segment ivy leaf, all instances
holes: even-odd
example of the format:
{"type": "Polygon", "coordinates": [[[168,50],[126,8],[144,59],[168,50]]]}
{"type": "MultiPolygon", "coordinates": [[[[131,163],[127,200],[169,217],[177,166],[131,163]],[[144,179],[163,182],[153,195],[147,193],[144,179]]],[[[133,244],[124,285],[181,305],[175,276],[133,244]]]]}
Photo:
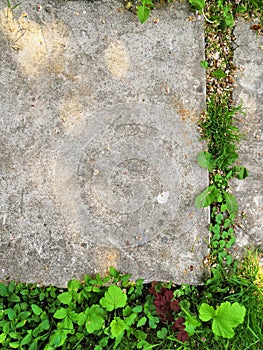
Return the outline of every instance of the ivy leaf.
{"type": "Polygon", "coordinates": [[[58,294],[58,299],[61,303],[69,305],[68,304],[71,302],[72,298],[72,293],[69,292],[65,292],[63,293],[59,295],[58,294]]]}
{"type": "Polygon", "coordinates": [[[212,154],[206,151],[201,151],[197,156],[197,160],[199,165],[203,168],[205,168],[211,171],[214,169],[216,161],[215,163],[215,161],[212,154]]]}
{"type": "Polygon", "coordinates": [[[104,307],[107,311],[111,311],[115,309],[124,307],[126,304],[127,299],[127,295],[123,292],[121,288],[115,285],[111,285],[105,293],[105,295],[100,301],[101,306],[104,307]]]}
{"type": "Polygon", "coordinates": [[[213,185],[211,185],[205,189],[196,199],[195,204],[197,208],[201,208],[206,207],[210,205],[214,202],[216,202],[220,194],[220,191],[213,185]]]}
{"type": "Polygon", "coordinates": [[[224,196],[227,207],[227,211],[228,211],[230,215],[234,215],[234,217],[236,217],[238,213],[238,204],[236,199],[235,196],[229,193],[224,191],[224,196]]]}
{"type": "Polygon", "coordinates": [[[93,333],[96,330],[100,330],[102,327],[104,323],[104,310],[98,305],[92,305],[92,307],[86,309],[85,314],[87,317],[85,327],[86,325],[86,329],[89,333],[93,333]]]}
{"type": "Polygon", "coordinates": [[[189,3],[194,6],[195,9],[199,10],[203,10],[205,6],[205,0],[189,0],[189,3]]]}
{"type": "Polygon", "coordinates": [[[230,302],[223,302],[217,309],[214,316],[212,326],[212,330],[214,334],[226,338],[230,339],[234,337],[234,332],[233,328],[237,327],[239,324],[243,323],[246,312],[246,308],[238,303],[230,304],[230,302]]]}
{"type": "Polygon", "coordinates": [[[206,322],[210,320],[214,317],[215,313],[215,311],[213,307],[208,305],[209,304],[203,303],[202,303],[199,310],[199,317],[202,321],[206,322]]]}
{"type": "Polygon", "coordinates": [[[125,322],[122,319],[118,317],[116,317],[111,323],[110,325],[111,331],[112,336],[116,338],[122,335],[122,334],[126,328],[125,322]]]}

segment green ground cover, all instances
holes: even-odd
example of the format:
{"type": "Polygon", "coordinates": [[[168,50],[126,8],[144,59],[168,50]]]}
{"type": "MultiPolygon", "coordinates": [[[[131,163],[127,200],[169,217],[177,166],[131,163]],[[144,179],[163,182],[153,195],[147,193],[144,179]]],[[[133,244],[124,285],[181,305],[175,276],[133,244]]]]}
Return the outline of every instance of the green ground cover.
{"type": "MultiPolygon", "coordinates": [[[[41,287],[37,285],[11,282],[5,285],[0,283],[0,343],[2,349],[43,349],[47,350],[60,349],[126,349],[175,349],[262,350],[263,338],[263,271],[260,265],[261,252],[255,248],[248,249],[242,261],[238,262],[233,259],[230,248],[235,244],[235,221],[238,211],[238,203],[229,190],[229,182],[234,176],[241,180],[249,174],[244,167],[235,165],[238,158],[237,148],[241,135],[233,121],[242,110],[242,106],[236,106],[232,99],[233,83],[235,76],[235,68],[233,64],[233,31],[235,20],[239,15],[248,18],[253,15],[259,18],[257,27],[252,28],[260,33],[262,20],[263,1],[188,0],[192,9],[205,16],[206,59],[200,63],[207,73],[207,102],[206,109],[200,117],[199,127],[201,136],[207,142],[207,150],[197,155],[199,165],[208,169],[210,174],[210,186],[195,199],[197,207],[211,206],[210,240],[209,244],[210,254],[204,263],[211,269],[211,277],[205,281],[203,286],[179,285],[153,282],[149,285],[143,284],[143,279],[132,283],[129,275],[123,275],[111,267],[108,276],[103,278],[99,275],[85,277],[83,281],[69,280],[67,289],[60,289],[53,286],[41,287]],[[219,51],[218,64],[214,67],[212,57],[219,51]]],[[[136,13],[142,23],[150,17],[152,8],[160,6],[169,6],[169,1],[160,1],[142,0],[140,1],[125,1],[124,6],[136,13]]],[[[7,5],[14,10],[16,5],[7,0],[7,5]]]]}

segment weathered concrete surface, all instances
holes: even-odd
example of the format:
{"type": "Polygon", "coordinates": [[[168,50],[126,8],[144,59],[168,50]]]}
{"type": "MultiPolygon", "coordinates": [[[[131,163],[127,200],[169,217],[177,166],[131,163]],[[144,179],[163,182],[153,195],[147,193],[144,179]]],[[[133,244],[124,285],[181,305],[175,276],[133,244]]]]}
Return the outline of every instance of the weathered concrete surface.
{"type": "Polygon", "coordinates": [[[259,36],[249,28],[254,23],[248,23],[240,20],[237,25],[235,31],[236,41],[237,47],[235,51],[234,58],[235,65],[238,67],[237,86],[235,90],[235,98],[237,102],[242,102],[246,115],[240,118],[238,125],[244,136],[240,143],[239,158],[240,163],[248,169],[250,176],[243,181],[237,180],[234,181],[233,188],[238,200],[240,209],[240,215],[237,228],[237,241],[236,246],[237,254],[242,254],[242,247],[251,246],[259,246],[263,249],[263,175],[262,171],[263,167],[263,71],[262,67],[263,57],[263,39],[262,35],[259,36]]]}
{"type": "Polygon", "coordinates": [[[122,1],[108,1],[90,2],[65,2],[51,1],[45,2],[25,1],[17,9],[14,16],[4,8],[5,1],[1,2],[0,58],[1,142],[1,196],[0,200],[1,216],[0,277],[63,286],[70,278],[96,272],[105,273],[110,265],[144,280],[172,280],[178,283],[200,283],[204,272],[202,263],[207,251],[207,237],[208,210],[195,210],[194,198],[207,186],[207,172],[196,165],[196,155],[201,148],[195,122],[204,106],[205,98],[205,76],[200,64],[204,54],[202,21],[188,22],[188,11],[182,4],[172,5],[155,13],[151,20],[142,26],[134,15],[122,10],[122,1]]]}

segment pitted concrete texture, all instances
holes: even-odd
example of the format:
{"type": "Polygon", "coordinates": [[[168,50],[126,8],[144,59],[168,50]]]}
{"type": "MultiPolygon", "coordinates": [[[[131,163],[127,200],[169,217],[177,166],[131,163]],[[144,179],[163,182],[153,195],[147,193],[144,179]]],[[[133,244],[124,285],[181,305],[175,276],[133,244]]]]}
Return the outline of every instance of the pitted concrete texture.
{"type": "Polygon", "coordinates": [[[1,22],[0,38],[1,52],[0,78],[1,82],[1,165],[0,278],[64,286],[71,277],[82,278],[84,274],[105,273],[110,265],[125,273],[131,273],[133,278],[142,278],[146,281],[159,280],[172,280],[176,283],[202,283],[204,273],[203,260],[207,254],[208,224],[209,210],[200,211],[194,207],[195,197],[208,185],[208,173],[196,164],[196,155],[202,148],[197,130],[196,121],[205,104],[205,72],[199,65],[204,56],[203,22],[199,20],[188,21],[189,9],[182,4],[173,4],[155,12],[149,21],[141,26],[135,15],[122,9],[122,1],[106,1],[90,2],[40,1],[37,6],[35,1],[25,1],[12,13],[4,8],[5,1],[1,2],[0,18],[1,22]]]}
{"type": "Polygon", "coordinates": [[[237,25],[235,31],[236,41],[237,47],[234,54],[234,62],[238,69],[237,83],[237,87],[235,91],[235,98],[238,103],[241,102],[246,114],[241,116],[238,125],[243,135],[243,137],[240,143],[239,158],[240,163],[248,169],[249,173],[249,177],[244,180],[234,180],[233,190],[238,199],[240,210],[240,214],[237,227],[237,241],[236,248],[238,254],[242,254],[242,247],[251,246],[259,247],[263,248],[263,177],[262,173],[263,163],[263,72],[262,68],[263,56],[263,40],[262,35],[258,35],[249,28],[255,23],[250,23],[240,20],[237,25]]]}

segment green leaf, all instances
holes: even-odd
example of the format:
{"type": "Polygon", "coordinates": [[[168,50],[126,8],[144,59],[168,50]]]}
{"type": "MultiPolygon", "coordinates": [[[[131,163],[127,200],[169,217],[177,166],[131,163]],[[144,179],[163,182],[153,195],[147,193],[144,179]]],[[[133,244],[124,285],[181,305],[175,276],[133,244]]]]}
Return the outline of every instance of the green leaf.
{"type": "Polygon", "coordinates": [[[67,337],[67,333],[65,331],[61,330],[57,330],[50,336],[50,340],[49,345],[55,347],[55,348],[61,346],[65,343],[67,337]]]}
{"type": "Polygon", "coordinates": [[[15,319],[16,317],[16,312],[12,309],[7,309],[6,312],[8,316],[9,320],[11,320],[11,321],[15,319]]]}
{"type": "Polygon", "coordinates": [[[0,333],[0,343],[3,343],[5,341],[7,334],[6,333],[2,333],[1,335],[0,333]]]}
{"type": "Polygon", "coordinates": [[[121,319],[118,317],[116,317],[110,324],[111,332],[112,336],[116,338],[122,335],[122,334],[126,328],[125,322],[121,319]]]}
{"type": "Polygon", "coordinates": [[[10,348],[19,348],[20,347],[20,343],[18,342],[10,342],[9,345],[10,348]]]}
{"type": "Polygon", "coordinates": [[[58,299],[61,303],[69,305],[68,304],[71,302],[72,298],[72,293],[69,292],[65,292],[63,293],[59,295],[58,294],[58,299]]]}
{"type": "Polygon", "coordinates": [[[165,339],[167,336],[167,330],[164,326],[161,330],[157,331],[157,337],[160,339],[165,339]]]}
{"type": "Polygon", "coordinates": [[[13,293],[12,294],[8,296],[8,301],[15,303],[19,303],[20,301],[20,297],[17,295],[13,293]]]}
{"type": "Polygon", "coordinates": [[[27,332],[29,333],[21,340],[21,346],[26,345],[30,343],[31,343],[32,339],[33,339],[32,334],[32,330],[28,330],[27,332]]]}
{"type": "Polygon", "coordinates": [[[144,326],[147,320],[147,319],[145,316],[141,318],[140,319],[137,324],[137,326],[138,328],[144,326]]]}
{"type": "Polygon", "coordinates": [[[249,176],[249,174],[246,168],[242,166],[234,166],[232,169],[234,173],[234,176],[239,179],[242,180],[249,176]]]}
{"type": "Polygon", "coordinates": [[[71,292],[76,292],[80,289],[81,285],[81,282],[79,280],[73,279],[74,280],[70,280],[68,283],[68,291],[71,292]]]}
{"type": "Polygon", "coordinates": [[[207,61],[206,60],[202,60],[200,63],[200,66],[203,68],[207,69],[209,65],[207,61]]]}
{"type": "Polygon", "coordinates": [[[38,350],[38,338],[34,340],[33,343],[31,343],[30,347],[29,345],[29,350],[38,350]]]}
{"type": "Polygon", "coordinates": [[[87,331],[87,332],[92,333],[96,330],[100,330],[102,327],[104,323],[104,310],[98,305],[92,305],[92,307],[91,308],[87,308],[85,312],[86,317],[87,317],[85,326],[87,331]]]}
{"type": "Polygon", "coordinates": [[[212,330],[214,334],[226,338],[230,339],[234,337],[234,332],[233,328],[237,327],[239,324],[243,323],[246,312],[246,308],[238,303],[230,304],[230,302],[224,302],[216,309],[213,320],[212,326],[212,330]]]}
{"type": "Polygon", "coordinates": [[[144,6],[138,6],[136,7],[137,11],[137,15],[142,25],[148,18],[149,18],[151,10],[148,7],[144,6]]]}
{"type": "Polygon", "coordinates": [[[197,208],[201,208],[206,207],[210,205],[214,202],[218,202],[217,201],[218,196],[219,198],[220,192],[214,185],[211,185],[205,189],[196,199],[195,204],[197,208]]]}
{"type": "Polygon", "coordinates": [[[205,6],[205,0],[189,0],[189,3],[194,6],[195,9],[199,10],[203,10],[205,6]]]}
{"type": "Polygon", "coordinates": [[[202,321],[206,322],[210,320],[214,317],[215,313],[215,311],[213,307],[208,305],[209,304],[203,303],[202,303],[199,310],[199,317],[202,321]]]}
{"type": "Polygon", "coordinates": [[[133,308],[132,307],[132,312],[138,313],[142,312],[142,308],[143,310],[142,305],[139,305],[137,306],[133,308]]]}
{"type": "Polygon", "coordinates": [[[198,153],[197,158],[198,164],[203,168],[205,168],[211,171],[214,169],[216,161],[215,163],[215,161],[212,154],[206,151],[202,151],[198,153]]]}
{"type": "Polygon", "coordinates": [[[73,311],[70,311],[69,314],[70,319],[75,323],[76,323],[80,326],[84,325],[84,324],[86,320],[86,316],[84,312],[77,313],[73,311]]]}
{"type": "Polygon", "coordinates": [[[221,79],[226,77],[227,76],[225,72],[220,68],[221,69],[216,70],[211,73],[211,75],[217,78],[217,79],[221,79]]]}
{"type": "Polygon", "coordinates": [[[23,320],[21,321],[16,324],[16,328],[19,328],[24,327],[25,323],[26,325],[27,320],[23,320]]]}
{"type": "Polygon", "coordinates": [[[234,18],[232,14],[230,13],[228,14],[227,14],[223,17],[225,17],[225,22],[227,27],[232,28],[234,25],[234,18]]]}
{"type": "Polygon", "coordinates": [[[131,327],[133,323],[134,323],[138,316],[138,314],[136,313],[132,313],[132,314],[125,318],[125,324],[129,327],[131,327]]]}
{"type": "Polygon", "coordinates": [[[224,191],[224,197],[227,207],[227,211],[229,212],[230,216],[231,214],[235,216],[236,217],[238,213],[238,204],[236,199],[235,196],[229,193],[224,191]]]}
{"type": "Polygon", "coordinates": [[[43,311],[39,306],[35,304],[31,304],[31,308],[33,312],[35,315],[39,316],[43,311]]]}
{"type": "Polygon", "coordinates": [[[184,315],[185,320],[184,324],[186,325],[185,330],[189,335],[193,335],[195,332],[196,327],[200,326],[201,324],[199,320],[197,318],[190,314],[189,310],[190,304],[189,302],[189,306],[186,302],[187,301],[182,300],[180,303],[181,310],[185,313],[185,317],[184,315]]]}
{"type": "Polygon", "coordinates": [[[69,317],[65,317],[62,322],[59,323],[58,326],[59,329],[63,329],[66,333],[74,334],[74,329],[73,331],[74,327],[72,321],[69,317]]]}
{"type": "Polygon", "coordinates": [[[127,295],[121,289],[121,288],[115,285],[111,285],[105,293],[105,295],[100,301],[101,306],[105,308],[107,311],[111,311],[115,309],[124,307],[126,304],[127,299],[127,295]]]}
{"type": "Polygon", "coordinates": [[[46,330],[49,330],[50,326],[49,321],[50,320],[46,319],[44,320],[34,329],[32,333],[34,337],[36,337],[42,332],[46,330]]]}
{"type": "Polygon", "coordinates": [[[68,312],[68,310],[64,308],[61,308],[57,310],[54,315],[54,318],[61,319],[65,318],[67,316],[68,312]]]}
{"type": "Polygon", "coordinates": [[[3,285],[5,284],[0,283],[0,296],[5,297],[9,296],[8,295],[8,290],[7,286],[3,285]]]}

